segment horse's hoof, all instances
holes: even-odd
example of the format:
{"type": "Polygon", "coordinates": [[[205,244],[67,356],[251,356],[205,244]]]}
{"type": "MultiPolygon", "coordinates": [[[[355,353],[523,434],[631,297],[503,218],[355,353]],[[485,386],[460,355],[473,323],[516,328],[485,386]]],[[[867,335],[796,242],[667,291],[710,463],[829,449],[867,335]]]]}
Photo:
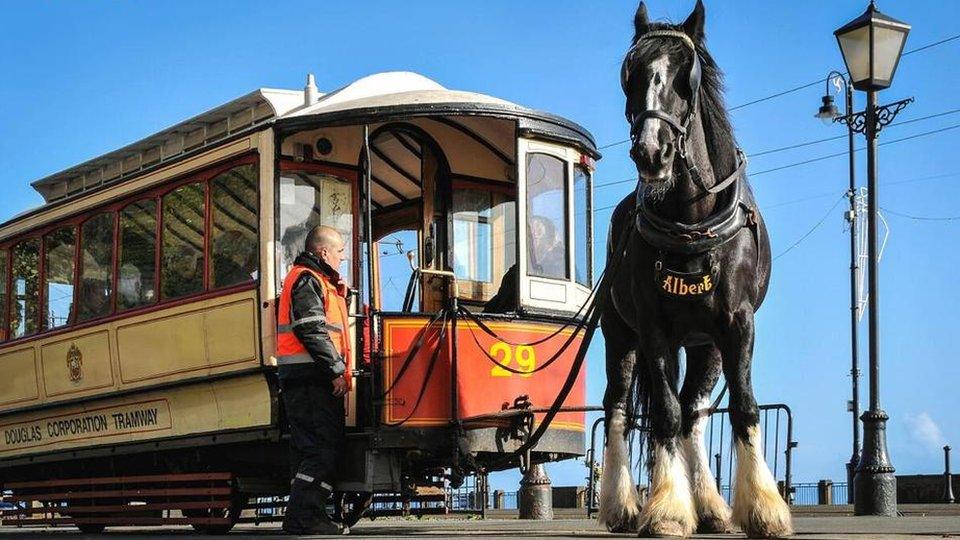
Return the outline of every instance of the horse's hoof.
{"type": "Polygon", "coordinates": [[[689,532],[683,524],[677,521],[667,520],[653,522],[648,525],[643,532],[645,536],[656,538],[680,538],[689,536],[689,532]]]}
{"type": "Polygon", "coordinates": [[[701,518],[698,523],[697,532],[702,534],[719,533],[726,533],[731,532],[732,528],[729,521],[715,516],[710,516],[701,518]]]}
{"type": "Polygon", "coordinates": [[[782,516],[769,516],[773,519],[762,520],[754,518],[748,519],[745,523],[741,523],[741,528],[748,538],[755,539],[786,538],[790,537],[793,533],[791,520],[788,513],[786,517],[782,516]]]}

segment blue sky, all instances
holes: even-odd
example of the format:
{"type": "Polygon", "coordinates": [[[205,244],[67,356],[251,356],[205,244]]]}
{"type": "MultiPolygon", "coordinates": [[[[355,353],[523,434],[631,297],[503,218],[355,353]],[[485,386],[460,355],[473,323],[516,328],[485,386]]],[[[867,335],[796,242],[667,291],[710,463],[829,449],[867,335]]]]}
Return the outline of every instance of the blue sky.
{"type": "MultiPolygon", "coordinates": [[[[374,71],[417,70],[450,88],[478,91],[562,115],[587,126],[602,146],[627,136],[617,72],[631,35],[635,2],[425,2],[327,2],[5,3],[0,26],[0,103],[4,103],[0,133],[0,220],[41,202],[27,183],[138,139],[259,87],[302,88],[306,72],[315,72],[321,90],[328,91],[374,71]]],[[[849,445],[848,248],[839,198],[847,183],[846,160],[841,157],[762,174],[764,170],[846,150],[842,139],[751,159],[752,182],[771,233],[774,254],[780,254],[812,230],[792,251],[775,260],[771,291],[758,316],[754,379],[759,402],[789,403],[795,415],[795,480],[842,479],[849,445]]],[[[946,217],[960,215],[959,129],[883,146],[880,151],[881,205],[887,209],[891,232],[881,269],[882,403],[888,412],[890,453],[899,473],[939,472],[942,466],[939,447],[946,442],[960,444],[958,368],[956,349],[960,221],[924,221],[897,216],[946,217]]],[[[726,74],[729,105],[738,105],[817,80],[843,64],[831,31],[864,11],[865,0],[791,2],[707,1],[707,44],[726,74]]],[[[822,84],[731,112],[739,142],[748,154],[843,134],[839,126],[826,127],[814,119],[822,84]]],[[[960,39],[903,58],[893,89],[881,93],[881,103],[915,95],[918,100],[899,116],[904,120],[955,110],[960,39]]],[[[913,25],[908,50],[960,33],[960,4],[949,0],[899,3],[887,0],[879,8],[913,25]]],[[[598,185],[634,176],[624,145],[607,148],[595,176],[598,185]]],[[[881,142],[960,124],[960,112],[884,130],[881,142]]],[[[599,404],[604,385],[601,337],[589,356],[589,400],[599,404]]],[[[651,17],[681,21],[693,7],[693,0],[648,2],[651,17]]],[[[551,467],[556,485],[581,483],[586,470],[574,462],[551,467]]],[[[597,207],[615,204],[632,186],[625,183],[596,189],[597,207]]],[[[597,214],[597,242],[605,240],[609,211],[597,214]]],[[[515,475],[497,478],[498,487],[515,489],[515,475]]],[[[857,174],[864,178],[862,153],[857,174]]]]}

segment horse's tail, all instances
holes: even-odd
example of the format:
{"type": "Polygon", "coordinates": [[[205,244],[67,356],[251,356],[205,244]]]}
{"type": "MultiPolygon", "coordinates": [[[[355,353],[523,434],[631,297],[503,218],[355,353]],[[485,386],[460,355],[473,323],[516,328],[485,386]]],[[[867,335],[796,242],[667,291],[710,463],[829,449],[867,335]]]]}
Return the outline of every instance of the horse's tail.
{"type": "MultiPolygon", "coordinates": [[[[630,419],[629,428],[634,430],[629,436],[633,438],[637,451],[637,461],[639,466],[645,456],[649,457],[646,447],[647,437],[652,428],[650,412],[650,404],[651,396],[649,379],[646,375],[650,372],[648,364],[649,360],[637,349],[636,354],[636,361],[631,382],[631,398],[629,402],[631,409],[627,412],[630,419]]],[[[668,357],[665,371],[670,386],[676,395],[679,389],[680,368],[678,356],[668,357]]]]}

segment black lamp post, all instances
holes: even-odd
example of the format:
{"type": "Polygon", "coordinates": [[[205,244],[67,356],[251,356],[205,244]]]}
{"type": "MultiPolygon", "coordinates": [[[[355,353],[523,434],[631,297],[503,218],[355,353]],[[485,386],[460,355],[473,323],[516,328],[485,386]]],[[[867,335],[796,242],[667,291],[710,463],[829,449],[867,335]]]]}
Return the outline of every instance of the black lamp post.
{"type": "MultiPolygon", "coordinates": [[[[845,216],[850,228],[850,284],[851,364],[852,398],[849,404],[849,408],[852,415],[852,452],[850,460],[847,464],[847,504],[854,503],[854,483],[855,471],[860,458],[859,383],[860,372],[859,367],[859,345],[858,331],[859,311],[858,292],[859,288],[857,246],[857,204],[856,197],[854,131],[851,126],[847,126],[848,136],[848,152],[849,186],[847,194],[849,199],[849,208],[845,216]]],[[[830,87],[832,83],[839,90],[842,85],[845,96],[845,115],[853,114],[853,87],[848,79],[839,71],[831,71],[826,78],[826,90],[822,100],[822,104],[815,116],[828,124],[832,123],[840,117],[830,87]]]]}
{"type": "Polygon", "coordinates": [[[854,88],[868,93],[865,111],[838,118],[853,130],[866,136],[867,142],[868,219],[868,287],[869,291],[868,316],[870,393],[869,408],[863,415],[864,443],[854,482],[856,515],[875,515],[896,516],[897,510],[895,470],[888,457],[885,432],[888,416],[879,406],[879,296],[877,222],[878,199],[877,182],[877,135],[912,99],[903,100],[883,106],[877,106],[877,91],[890,87],[911,26],[878,12],[872,0],[865,13],[837,30],[835,34],[854,88]]]}

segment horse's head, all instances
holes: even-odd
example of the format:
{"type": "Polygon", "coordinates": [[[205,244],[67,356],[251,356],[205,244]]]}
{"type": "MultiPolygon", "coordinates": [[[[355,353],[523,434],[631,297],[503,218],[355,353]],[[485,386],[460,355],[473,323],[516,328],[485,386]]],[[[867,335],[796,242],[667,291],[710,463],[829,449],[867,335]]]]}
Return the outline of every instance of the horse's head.
{"type": "Polygon", "coordinates": [[[634,19],[635,33],[632,45],[623,62],[620,82],[626,95],[626,117],[631,126],[631,157],[635,163],[642,183],[647,187],[647,191],[663,193],[672,186],[674,160],[678,154],[683,155],[690,121],[696,111],[701,77],[701,62],[697,51],[702,44],[705,12],[702,2],[698,1],[693,11],[681,26],[649,22],[645,3],[640,3],[634,19]]]}

